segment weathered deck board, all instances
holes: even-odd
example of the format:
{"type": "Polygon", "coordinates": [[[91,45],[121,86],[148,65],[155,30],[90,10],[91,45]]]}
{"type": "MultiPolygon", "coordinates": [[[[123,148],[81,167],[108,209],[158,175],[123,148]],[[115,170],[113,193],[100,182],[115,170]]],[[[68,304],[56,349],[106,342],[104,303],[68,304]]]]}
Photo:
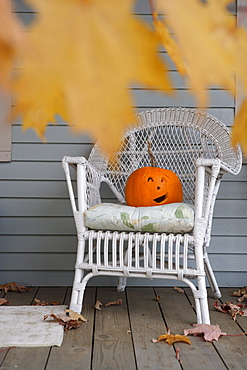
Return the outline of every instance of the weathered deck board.
{"type": "MultiPolygon", "coordinates": [[[[240,336],[222,336],[219,341],[214,341],[214,345],[217,351],[223,360],[227,368],[239,370],[246,369],[247,358],[247,354],[246,350],[247,346],[247,335],[242,335],[240,336]]],[[[211,320],[211,324],[215,325],[218,324],[222,332],[232,335],[238,335],[243,333],[243,332],[236,322],[231,319],[230,315],[225,314],[218,311],[214,308],[215,299],[209,296],[211,295],[210,293],[208,298],[211,320]]],[[[186,289],[187,294],[191,297],[191,291],[188,289],[186,289]]]]}
{"type": "MultiPolygon", "coordinates": [[[[173,334],[183,334],[184,329],[190,328],[190,325],[196,323],[196,315],[192,307],[185,294],[181,293],[177,293],[173,288],[155,288],[156,294],[161,296],[159,303],[167,324],[173,334]]],[[[221,369],[225,368],[224,364],[211,343],[207,342],[206,343],[202,337],[198,337],[188,336],[192,344],[190,345],[178,342],[174,344],[174,347],[179,350],[183,368],[189,370],[193,369],[208,370],[209,366],[209,358],[210,360],[210,369],[221,369]]]]}
{"type": "Polygon", "coordinates": [[[124,292],[120,293],[116,292],[116,288],[101,288],[97,290],[97,299],[104,304],[118,299],[122,299],[122,304],[113,306],[103,307],[101,311],[96,310],[95,321],[95,328],[94,337],[93,352],[92,369],[106,369],[110,370],[121,369],[136,369],[133,347],[131,335],[127,332],[130,330],[130,326],[126,300],[124,292]]]}
{"type": "MultiPolygon", "coordinates": [[[[83,315],[89,320],[82,327],[65,333],[62,347],[13,348],[5,350],[1,347],[0,358],[0,368],[7,370],[17,369],[34,370],[72,369],[99,370],[122,369],[126,370],[161,369],[167,368],[177,370],[181,369],[186,370],[228,369],[239,370],[246,368],[247,357],[246,353],[247,343],[247,335],[233,337],[227,336],[221,337],[218,342],[209,343],[204,341],[201,336],[196,337],[190,336],[192,346],[185,343],[175,343],[172,347],[163,342],[153,344],[151,340],[166,332],[168,326],[173,334],[183,334],[184,329],[189,328],[191,324],[196,322],[196,317],[192,305],[192,297],[190,289],[185,288],[186,294],[177,293],[173,288],[127,288],[125,293],[117,293],[115,288],[100,288],[86,288],[83,315]],[[115,306],[103,307],[101,311],[95,311],[94,304],[97,297],[103,304],[121,298],[124,303],[115,306]],[[176,358],[175,351],[179,347],[181,365],[176,358]],[[160,296],[159,301],[156,300],[156,295],[160,296]]],[[[69,304],[71,288],[62,287],[32,288],[28,293],[0,293],[14,305],[31,305],[35,298],[49,302],[56,301],[62,304],[69,304]]],[[[213,306],[215,299],[209,297],[209,302],[212,324],[218,323],[222,331],[235,335],[241,334],[246,330],[247,322],[247,317],[238,317],[236,323],[231,319],[230,315],[217,312],[213,306]]],[[[222,302],[238,300],[230,295],[236,289],[232,288],[222,289],[222,302]]]]}
{"type": "MultiPolygon", "coordinates": [[[[94,318],[94,311],[93,307],[95,302],[95,288],[88,288],[85,293],[82,315],[89,321],[83,325],[80,329],[76,330],[72,330],[64,334],[64,339],[61,347],[52,347],[47,366],[45,370],[52,370],[57,369],[61,370],[74,369],[81,369],[85,370],[90,369],[91,365],[92,347],[93,336],[94,318]]],[[[68,294],[66,298],[64,303],[69,305],[70,295],[68,294]]]]}
{"type": "Polygon", "coordinates": [[[173,347],[167,345],[162,342],[158,343],[153,343],[151,340],[166,332],[165,323],[159,308],[153,288],[127,288],[127,295],[129,310],[131,329],[133,340],[136,359],[138,365],[138,369],[152,369],[163,370],[164,368],[181,369],[181,368],[175,356],[175,352],[173,347]]]}

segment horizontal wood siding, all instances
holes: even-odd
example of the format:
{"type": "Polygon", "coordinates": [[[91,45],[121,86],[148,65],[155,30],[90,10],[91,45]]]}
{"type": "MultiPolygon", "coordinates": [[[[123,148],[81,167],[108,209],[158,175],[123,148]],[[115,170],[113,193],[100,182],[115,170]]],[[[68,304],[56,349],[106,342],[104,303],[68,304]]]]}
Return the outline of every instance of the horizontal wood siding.
{"type": "MultiPolygon", "coordinates": [[[[83,155],[87,157],[93,145],[92,139],[85,135],[75,136],[62,119],[58,120],[57,125],[48,125],[46,135],[47,143],[42,143],[32,130],[22,131],[21,121],[17,119],[12,123],[12,161],[8,163],[0,163],[0,284],[12,281],[24,282],[33,285],[72,285],[76,248],[76,232],[61,162],[63,156],[83,155]]],[[[228,175],[224,177],[216,202],[211,244],[209,250],[212,264],[219,282],[220,286],[246,286],[246,269],[247,257],[246,253],[247,237],[247,165],[244,165],[240,174],[235,177],[228,175]]],[[[169,59],[165,51],[161,47],[158,54],[167,61],[168,69],[177,93],[172,97],[134,85],[132,89],[136,111],[161,107],[175,106],[196,107],[196,102],[192,94],[187,89],[186,84],[176,70],[174,65],[169,59]]],[[[210,106],[207,111],[224,122],[230,127],[234,119],[235,107],[234,99],[227,91],[215,87],[210,90],[210,106]]],[[[14,8],[18,15],[28,24],[35,17],[23,1],[14,1],[14,8]]],[[[135,10],[136,14],[151,23],[148,0],[138,0],[135,10]]],[[[172,285],[170,281],[140,279],[129,279],[128,285],[172,285]]],[[[111,276],[91,279],[90,285],[115,285],[117,280],[111,276]]],[[[105,201],[114,201],[111,191],[104,186],[102,192],[105,201]]]]}

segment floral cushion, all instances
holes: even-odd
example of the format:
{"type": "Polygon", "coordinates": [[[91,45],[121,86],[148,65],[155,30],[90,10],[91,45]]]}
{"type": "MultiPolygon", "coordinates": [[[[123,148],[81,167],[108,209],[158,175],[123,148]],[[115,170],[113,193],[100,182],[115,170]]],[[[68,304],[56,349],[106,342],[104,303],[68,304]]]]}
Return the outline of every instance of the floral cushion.
{"type": "Polygon", "coordinates": [[[189,232],[193,229],[194,223],[194,209],[192,205],[181,203],[173,203],[160,206],[146,207],[132,207],[124,204],[102,203],[89,208],[85,213],[85,226],[91,229],[102,230],[151,232],[150,233],[158,232],[173,233],[182,233],[189,232]]]}

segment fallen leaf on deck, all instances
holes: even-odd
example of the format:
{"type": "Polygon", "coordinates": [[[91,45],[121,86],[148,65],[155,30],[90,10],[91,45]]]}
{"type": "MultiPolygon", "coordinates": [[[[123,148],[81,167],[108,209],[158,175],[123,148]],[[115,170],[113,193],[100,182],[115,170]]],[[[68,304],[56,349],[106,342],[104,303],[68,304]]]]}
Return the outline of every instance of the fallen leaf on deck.
{"type": "Polygon", "coordinates": [[[232,293],[232,297],[233,296],[241,297],[237,300],[240,302],[241,302],[245,299],[247,299],[247,286],[244,286],[244,287],[238,290],[239,291],[235,291],[232,293]]]}
{"type": "Polygon", "coordinates": [[[229,313],[234,321],[236,321],[236,318],[237,314],[242,315],[240,316],[245,316],[244,307],[246,307],[246,305],[240,304],[236,304],[232,302],[227,302],[223,304],[219,305],[217,299],[215,303],[214,302],[214,307],[219,311],[223,313],[229,313]]]}
{"type": "Polygon", "coordinates": [[[100,310],[101,310],[102,303],[98,300],[96,300],[96,302],[94,306],[95,309],[100,310]]]}
{"type": "Polygon", "coordinates": [[[73,320],[77,320],[80,321],[78,320],[85,322],[87,322],[87,320],[83,315],[79,314],[78,313],[73,311],[73,310],[66,309],[65,312],[68,313],[69,313],[69,317],[73,320]]]}
{"type": "Polygon", "coordinates": [[[0,298],[0,305],[9,305],[9,301],[4,298],[0,298]]]}
{"type": "Polygon", "coordinates": [[[185,335],[174,335],[169,333],[165,333],[167,334],[161,335],[156,339],[152,339],[153,344],[154,343],[162,341],[164,341],[170,345],[171,345],[176,342],[183,342],[189,344],[191,344],[191,342],[187,336],[185,335]]]}
{"type": "Polygon", "coordinates": [[[44,316],[44,320],[45,320],[49,317],[52,317],[54,320],[54,322],[58,322],[60,325],[64,326],[64,330],[66,331],[71,329],[75,329],[81,326],[82,324],[82,322],[77,321],[79,320],[74,320],[69,316],[64,313],[63,313],[55,315],[56,314],[53,314],[44,316]]]}
{"type": "Polygon", "coordinates": [[[35,298],[34,301],[36,303],[32,304],[36,306],[41,306],[54,305],[58,305],[61,303],[55,302],[50,302],[42,301],[38,299],[35,298]]]}
{"type": "Polygon", "coordinates": [[[190,334],[195,336],[200,334],[204,334],[204,337],[205,341],[214,341],[212,340],[218,341],[219,337],[222,336],[227,335],[227,333],[221,332],[221,331],[218,325],[200,324],[193,324],[193,328],[191,329],[186,329],[184,330],[184,334],[186,335],[190,334]]]}
{"type": "Polygon", "coordinates": [[[18,284],[14,282],[10,282],[12,283],[3,284],[5,285],[0,285],[0,290],[2,291],[3,289],[6,294],[8,291],[21,292],[25,292],[30,290],[31,288],[30,286],[22,285],[18,284]]]}
{"type": "Polygon", "coordinates": [[[163,294],[159,295],[156,295],[156,301],[159,301],[160,299],[163,295],[163,294]]]}
{"type": "Polygon", "coordinates": [[[122,299],[120,299],[113,301],[109,302],[104,305],[105,306],[117,305],[122,304],[122,299]]]}
{"type": "Polygon", "coordinates": [[[184,293],[185,292],[183,288],[175,287],[173,288],[179,293],[184,293]]]}
{"type": "Polygon", "coordinates": [[[176,358],[181,365],[183,361],[181,361],[180,356],[180,348],[178,348],[180,347],[176,348],[176,358]]]}

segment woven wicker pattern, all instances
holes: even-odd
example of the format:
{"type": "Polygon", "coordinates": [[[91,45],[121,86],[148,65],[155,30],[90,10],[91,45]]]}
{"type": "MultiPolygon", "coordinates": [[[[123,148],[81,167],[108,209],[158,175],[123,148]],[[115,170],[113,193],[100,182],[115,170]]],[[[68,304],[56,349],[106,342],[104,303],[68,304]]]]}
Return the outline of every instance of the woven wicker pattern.
{"type": "MultiPolygon", "coordinates": [[[[131,173],[139,167],[150,166],[150,159],[147,148],[149,140],[152,145],[152,151],[157,162],[157,167],[166,168],[175,172],[179,177],[182,183],[183,187],[184,202],[193,204],[195,199],[195,186],[196,158],[215,159],[219,159],[231,173],[236,174],[241,170],[241,154],[238,148],[236,151],[230,144],[230,134],[225,125],[215,118],[207,114],[192,109],[182,108],[168,108],[164,109],[158,109],[144,112],[138,115],[139,127],[132,127],[126,132],[121,149],[117,154],[117,170],[115,163],[111,163],[102,153],[96,144],[90,155],[89,162],[103,174],[123,197],[126,180],[131,173]]],[[[91,194],[88,194],[88,199],[92,200],[91,194]]]]}

